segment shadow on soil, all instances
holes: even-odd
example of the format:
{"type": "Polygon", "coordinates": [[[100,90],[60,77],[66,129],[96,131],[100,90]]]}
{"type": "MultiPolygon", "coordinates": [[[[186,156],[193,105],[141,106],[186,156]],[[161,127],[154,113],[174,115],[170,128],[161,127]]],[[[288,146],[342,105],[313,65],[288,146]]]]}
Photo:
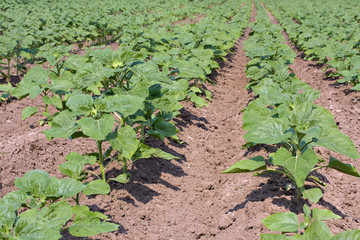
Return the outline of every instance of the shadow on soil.
{"type": "MultiPolygon", "coordinates": [[[[151,201],[155,196],[159,196],[161,194],[146,186],[150,184],[159,184],[174,191],[182,190],[161,178],[162,173],[170,174],[176,177],[181,177],[186,176],[182,168],[174,164],[173,160],[180,163],[186,161],[184,156],[171,149],[161,141],[156,139],[147,139],[148,143],[147,144],[152,147],[158,148],[179,158],[180,159],[168,160],[153,157],[148,159],[140,159],[134,163],[129,171],[132,175],[130,182],[123,184],[113,181],[110,182],[111,189],[124,189],[130,194],[124,198],[118,199],[137,207],[136,200],[144,204],[145,204],[151,201]]],[[[114,168],[106,172],[106,179],[114,178],[123,173],[122,169],[114,168]]],[[[181,145],[170,140],[168,145],[181,145]]]]}
{"type": "MultiPolygon", "coordinates": [[[[225,213],[234,212],[244,208],[248,202],[255,202],[264,201],[269,198],[271,198],[273,204],[278,206],[283,207],[295,213],[303,213],[302,207],[299,212],[299,210],[297,207],[297,203],[296,194],[294,190],[286,191],[286,184],[291,183],[290,179],[285,178],[282,174],[278,173],[269,173],[259,177],[269,178],[267,182],[259,184],[259,189],[256,190],[247,195],[245,201],[237,205],[233,208],[229,210],[225,213]]],[[[320,205],[343,217],[348,216],[343,213],[335,206],[330,203],[322,199],[317,203],[320,205]]],[[[315,172],[314,176],[315,175],[325,182],[329,182],[328,181],[325,176],[315,172]]],[[[302,199],[301,202],[301,207],[305,204],[311,207],[311,203],[306,200],[302,199]]],[[[308,189],[314,187],[314,185],[307,185],[306,183],[305,188],[308,189]]],[[[320,188],[322,192],[324,192],[324,188],[320,188]]]]}
{"type": "MultiPolygon", "coordinates": [[[[189,126],[190,126],[194,125],[207,131],[209,131],[209,130],[206,126],[206,124],[210,124],[206,118],[204,117],[199,117],[195,115],[186,109],[184,108],[180,110],[180,116],[174,119],[174,122],[177,128],[178,128],[182,131],[189,126]]],[[[176,146],[179,147],[183,147],[181,146],[176,146]]],[[[185,147],[186,145],[182,146],[185,147]]]]}

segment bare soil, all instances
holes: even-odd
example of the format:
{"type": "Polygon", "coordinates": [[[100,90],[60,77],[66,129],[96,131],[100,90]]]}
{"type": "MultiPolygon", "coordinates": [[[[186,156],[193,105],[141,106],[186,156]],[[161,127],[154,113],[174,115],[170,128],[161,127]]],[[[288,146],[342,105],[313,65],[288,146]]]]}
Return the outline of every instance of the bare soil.
{"type": "MultiPolygon", "coordinates": [[[[287,180],[280,175],[270,175],[254,178],[250,174],[237,174],[225,175],[220,173],[238,160],[264,154],[272,148],[265,146],[249,150],[242,150],[240,145],[245,144],[241,110],[254,98],[245,88],[247,81],[245,74],[245,66],[248,61],[243,50],[243,44],[250,32],[249,27],[242,38],[236,43],[233,54],[229,56],[223,67],[211,75],[217,86],[207,85],[214,97],[208,108],[197,109],[186,102],[179,118],[175,119],[176,125],[181,129],[180,138],[185,143],[179,144],[169,140],[162,142],[151,140],[147,142],[177,156],[181,159],[169,161],[153,158],[137,162],[131,171],[134,179],[126,185],[115,183],[111,184],[112,191],[108,196],[83,197],[80,202],[109,216],[114,222],[122,225],[118,232],[102,234],[90,239],[129,239],[149,240],[162,239],[172,240],[195,239],[259,239],[259,233],[268,232],[261,222],[264,217],[277,212],[294,210],[296,203],[293,192],[286,192],[285,187],[287,180]]],[[[20,101],[0,105],[1,120],[0,125],[0,197],[13,190],[15,177],[19,177],[31,169],[43,169],[58,177],[62,177],[57,165],[64,162],[65,156],[72,151],[83,153],[95,151],[97,145],[89,140],[80,140],[56,139],[49,142],[41,132],[47,127],[39,127],[40,114],[21,122],[21,111],[25,106],[40,104],[40,99],[31,100],[26,98],[20,101]]],[[[323,91],[317,103],[329,109],[334,115],[340,129],[348,135],[360,151],[360,95],[347,91],[351,87],[340,85],[332,86],[332,82],[325,80],[325,74],[310,61],[304,61],[300,54],[291,67],[299,78],[307,82],[314,88],[323,91]]],[[[327,221],[333,233],[351,229],[360,229],[360,186],[358,179],[330,170],[324,169],[318,171],[317,176],[329,184],[324,190],[324,198],[318,203],[311,206],[329,209],[342,216],[341,220],[327,221]]],[[[355,160],[349,160],[338,154],[319,148],[318,152],[327,159],[331,155],[354,165],[360,170],[360,163],[355,160]]],[[[118,174],[120,170],[114,166],[106,177],[118,174]]],[[[256,10],[254,6],[250,22],[255,20],[256,10]]],[[[62,239],[76,239],[66,234],[62,239]]]]}

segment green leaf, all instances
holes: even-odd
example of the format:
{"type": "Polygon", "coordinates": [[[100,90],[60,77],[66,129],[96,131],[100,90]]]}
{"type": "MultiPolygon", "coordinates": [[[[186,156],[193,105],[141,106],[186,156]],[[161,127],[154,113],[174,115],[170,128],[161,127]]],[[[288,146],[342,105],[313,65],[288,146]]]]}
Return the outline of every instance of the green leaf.
{"type": "Polygon", "coordinates": [[[314,188],[310,189],[304,190],[302,194],[304,199],[306,199],[312,202],[317,203],[323,195],[320,189],[318,188],[314,188]]]}
{"type": "Polygon", "coordinates": [[[47,187],[50,181],[49,180],[49,175],[46,171],[35,169],[37,170],[32,170],[24,174],[25,175],[21,178],[16,178],[15,181],[15,186],[19,189],[35,197],[43,197],[47,187]]]}
{"type": "Polygon", "coordinates": [[[330,157],[330,161],[328,167],[332,168],[339,171],[356,177],[360,177],[360,173],[355,169],[355,167],[350,164],[347,164],[343,163],[335,158],[334,157],[330,157]]]}
{"type": "Polygon", "coordinates": [[[78,115],[88,115],[92,112],[93,108],[93,100],[92,96],[83,94],[79,94],[77,95],[73,95],[67,100],[66,105],[68,107],[74,112],[78,115]]]}
{"type": "Polygon", "coordinates": [[[76,214],[73,224],[69,228],[69,233],[74,236],[79,237],[87,237],[96,235],[102,233],[114,231],[118,229],[119,225],[111,223],[105,222],[108,217],[98,212],[91,212],[88,207],[84,206],[73,206],[73,213],[76,214]],[[105,221],[99,221],[103,219],[105,221]]]}
{"type": "Polygon", "coordinates": [[[24,108],[22,112],[22,120],[24,120],[29,117],[37,113],[38,111],[38,107],[34,107],[28,106],[24,108]]]}
{"type": "Polygon", "coordinates": [[[205,107],[209,106],[208,105],[208,103],[204,98],[197,96],[195,93],[191,93],[190,96],[190,101],[194,103],[196,107],[200,108],[205,107]]]}
{"type": "Polygon", "coordinates": [[[76,116],[75,116],[68,110],[66,110],[61,112],[56,116],[54,118],[52,124],[52,128],[44,131],[43,132],[46,136],[48,139],[57,138],[67,138],[71,136],[79,127],[76,123],[76,116]]]}
{"type": "Polygon", "coordinates": [[[131,179],[131,175],[129,173],[126,173],[118,175],[116,178],[111,178],[109,179],[123,184],[124,184],[128,183],[131,179]]]}
{"type": "Polygon", "coordinates": [[[272,231],[289,232],[294,232],[298,230],[298,217],[295,213],[289,212],[283,212],[281,213],[276,213],[269,216],[263,219],[262,221],[265,226],[272,231]]]}
{"type": "Polygon", "coordinates": [[[315,208],[312,210],[312,214],[314,219],[316,218],[321,221],[324,221],[332,219],[341,219],[341,216],[338,215],[333,213],[332,211],[325,209],[319,209],[315,208]]]}
{"type": "Polygon", "coordinates": [[[69,161],[75,161],[80,162],[84,164],[88,164],[93,165],[96,161],[96,156],[84,155],[82,155],[77,152],[71,152],[66,156],[66,160],[69,161]]]}
{"type": "Polygon", "coordinates": [[[289,240],[293,238],[284,235],[276,234],[260,234],[260,240],[289,240]]]}
{"type": "Polygon", "coordinates": [[[239,161],[223,172],[224,173],[236,173],[251,172],[265,170],[266,168],[266,164],[265,160],[262,156],[258,156],[250,159],[247,159],[239,161]]]}
{"type": "Polygon", "coordinates": [[[161,117],[157,117],[153,124],[156,131],[164,137],[168,137],[176,135],[176,128],[174,124],[168,121],[167,121],[161,117]]]}
{"type": "Polygon", "coordinates": [[[145,99],[137,96],[127,95],[116,95],[114,96],[110,96],[105,98],[101,100],[101,104],[99,108],[101,111],[110,113],[113,112],[118,112],[122,114],[125,118],[130,115],[135,114],[138,110],[142,108],[142,105],[145,99]]]}
{"type": "Polygon", "coordinates": [[[82,181],[85,176],[83,174],[83,169],[84,165],[88,164],[93,165],[96,161],[96,157],[94,156],[86,156],[88,155],[83,156],[80,154],[76,152],[70,152],[66,157],[67,161],[59,166],[59,169],[63,174],[75,179],[78,180],[82,181]]]}
{"type": "Polygon", "coordinates": [[[305,226],[311,222],[311,210],[308,205],[304,204],[303,207],[304,216],[304,220],[306,224],[305,226]]]}
{"type": "Polygon", "coordinates": [[[350,230],[346,231],[339,233],[329,239],[332,240],[360,240],[360,230],[350,230]]]}
{"type": "Polygon", "coordinates": [[[65,199],[68,198],[72,197],[77,194],[81,192],[85,187],[82,183],[74,179],[70,178],[64,178],[59,180],[59,184],[57,190],[57,195],[60,196],[65,199]]]}
{"type": "Polygon", "coordinates": [[[111,132],[114,126],[114,118],[113,116],[109,114],[104,114],[100,119],[96,120],[92,118],[89,117],[85,117],[79,120],[78,123],[80,126],[84,134],[88,136],[97,141],[100,141],[105,139],[107,135],[111,132]]]}
{"type": "Polygon", "coordinates": [[[321,146],[333,151],[343,154],[353,159],[357,159],[360,158],[360,155],[357,150],[350,138],[348,136],[341,132],[336,128],[325,128],[327,129],[322,129],[318,134],[314,134],[313,137],[313,142],[314,140],[316,146],[321,146]]]}
{"type": "Polygon", "coordinates": [[[108,183],[99,179],[92,181],[86,185],[86,187],[83,191],[84,194],[88,196],[91,195],[99,195],[97,194],[105,195],[109,193],[110,191],[110,187],[108,183]]]}
{"type": "Polygon", "coordinates": [[[140,143],[140,144],[137,150],[133,156],[133,159],[144,159],[152,157],[156,157],[161,158],[168,160],[175,159],[179,159],[179,158],[169,153],[165,152],[160,149],[156,148],[153,148],[147,145],[140,143]]]}
{"type": "Polygon", "coordinates": [[[316,239],[322,240],[329,239],[332,237],[332,233],[331,232],[324,222],[320,221],[319,219],[315,218],[315,219],[311,225],[307,228],[304,234],[304,239],[307,239],[311,240],[316,239]]]}
{"type": "Polygon", "coordinates": [[[279,119],[269,119],[266,121],[260,122],[260,123],[251,127],[244,137],[246,141],[251,142],[269,144],[276,144],[281,142],[292,136],[291,132],[286,132],[289,128],[288,126],[279,119]]]}
{"type": "Polygon", "coordinates": [[[40,66],[36,66],[34,67],[33,67],[27,72],[22,80],[22,82],[27,83],[34,83],[39,86],[48,85],[49,74],[49,70],[45,69],[47,70],[44,69],[40,66]]]}
{"type": "Polygon", "coordinates": [[[180,61],[173,67],[177,67],[175,68],[179,69],[179,76],[182,77],[193,79],[194,78],[203,78],[205,77],[205,73],[203,69],[200,67],[191,62],[187,61],[180,61]]]}
{"type": "Polygon", "coordinates": [[[155,148],[155,152],[153,154],[154,157],[160,158],[168,160],[176,159],[180,159],[179,158],[171,154],[161,150],[162,149],[155,148]]]}
{"type": "Polygon", "coordinates": [[[137,150],[140,142],[137,138],[136,132],[135,132],[133,128],[129,126],[127,126],[120,128],[117,132],[113,133],[111,133],[107,138],[107,139],[113,148],[115,150],[119,151],[119,154],[123,157],[127,159],[131,159],[131,158],[137,150]]]}
{"type": "Polygon", "coordinates": [[[302,187],[306,178],[311,171],[313,167],[317,164],[317,158],[316,154],[313,149],[309,149],[304,152],[301,156],[292,156],[290,152],[284,148],[280,148],[274,155],[273,160],[273,164],[284,167],[286,169],[291,173],[295,180],[297,186],[302,187]]]}
{"type": "Polygon", "coordinates": [[[47,96],[43,96],[43,102],[48,105],[53,105],[58,109],[62,109],[63,105],[62,104],[62,99],[57,95],[52,96],[51,98],[47,96]]]}

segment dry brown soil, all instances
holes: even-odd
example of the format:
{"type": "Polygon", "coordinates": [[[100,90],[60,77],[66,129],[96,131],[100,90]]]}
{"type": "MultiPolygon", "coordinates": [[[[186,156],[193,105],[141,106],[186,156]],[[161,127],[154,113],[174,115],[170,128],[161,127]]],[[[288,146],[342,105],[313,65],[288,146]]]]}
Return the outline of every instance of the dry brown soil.
{"type": "MultiPolygon", "coordinates": [[[[261,222],[264,217],[277,212],[293,210],[296,204],[293,193],[285,191],[285,186],[288,180],[278,174],[254,178],[250,174],[238,174],[224,175],[220,173],[238,160],[258,155],[265,155],[270,148],[266,146],[249,151],[239,148],[244,144],[241,111],[254,97],[244,89],[247,82],[245,75],[245,66],[248,60],[243,52],[243,44],[251,29],[246,29],[244,36],[236,43],[233,54],[229,56],[223,66],[211,76],[217,86],[207,85],[208,89],[212,91],[214,98],[209,107],[198,109],[186,102],[180,117],[174,121],[181,130],[180,137],[184,144],[179,144],[169,140],[164,142],[150,141],[148,143],[179,156],[180,160],[169,161],[153,158],[137,162],[131,171],[134,180],[127,184],[111,184],[112,191],[108,196],[82,197],[81,202],[109,216],[114,222],[122,225],[118,232],[102,234],[91,239],[129,239],[150,240],[165,239],[169,240],[212,239],[233,240],[240,239],[259,239],[259,233],[268,232],[261,222]]],[[[64,158],[71,150],[83,153],[95,151],[97,145],[89,140],[72,140],[56,139],[49,142],[41,132],[47,127],[40,127],[38,123],[42,116],[36,115],[21,122],[21,111],[25,106],[39,104],[40,100],[24,99],[0,105],[0,197],[14,189],[14,178],[19,177],[31,169],[43,169],[58,177],[62,177],[57,167],[64,162],[64,158]]],[[[348,135],[360,151],[360,94],[349,91],[350,86],[336,85],[325,79],[325,74],[310,61],[304,61],[300,54],[291,67],[299,78],[307,82],[314,88],[323,91],[317,103],[329,109],[334,115],[340,129],[348,135]]],[[[325,169],[318,171],[317,176],[328,183],[324,191],[324,198],[312,207],[327,208],[342,216],[340,220],[327,222],[334,234],[344,230],[360,228],[360,185],[358,179],[330,170],[325,169]]],[[[356,166],[360,170],[359,161],[349,159],[320,148],[317,151],[328,160],[330,154],[356,166]]],[[[120,173],[119,169],[115,167],[107,174],[107,178],[120,173]]],[[[250,21],[254,21],[256,12],[254,7],[250,21]]],[[[63,239],[75,239],[65,233],[63,239]]]]}

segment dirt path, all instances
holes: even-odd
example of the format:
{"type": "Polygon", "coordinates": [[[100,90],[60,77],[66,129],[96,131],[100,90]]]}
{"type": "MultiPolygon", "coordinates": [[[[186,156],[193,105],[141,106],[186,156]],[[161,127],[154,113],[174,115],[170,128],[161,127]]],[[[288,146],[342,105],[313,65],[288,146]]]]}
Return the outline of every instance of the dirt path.
{"type": "MultiPolygon", "coordinates": [[[[287,33],[282,31],[288,45],[296,52],[297,56],[290,67],[299,79],[309,84],[313,89],[322,91],[316,103],[328,109],[333,115],[339,129],[350,137],[360,152],[360,94],[349,90],[350,86],[344,85],[334,84],[335,80],[330,81],[322,70],[316,63],[316,61],[307,61],[303,59],[303,52],[298,51],[295,45],[292,44],[287,33]]],[[[323,169],[317,172],[324,176],[328,183],[324,191],[324,198],[314,207],[327,208],[344,217],[343,219],[330,222],[333,234],[344,230],[360,228],[360,209],[356,206],[360,206],[360,179],[342,174],[330,169],[323,169]]],[[[352,160],[340,154],[337,154],[323,148],[318,148],[317,152],[327,160],[332,156],[345,162],[350,163],[360,170],[360,164],[359,160],[352,160]]],[[[267,10],[269,16],[273,24],[279,24],[278,20],[267,10]]]]}

